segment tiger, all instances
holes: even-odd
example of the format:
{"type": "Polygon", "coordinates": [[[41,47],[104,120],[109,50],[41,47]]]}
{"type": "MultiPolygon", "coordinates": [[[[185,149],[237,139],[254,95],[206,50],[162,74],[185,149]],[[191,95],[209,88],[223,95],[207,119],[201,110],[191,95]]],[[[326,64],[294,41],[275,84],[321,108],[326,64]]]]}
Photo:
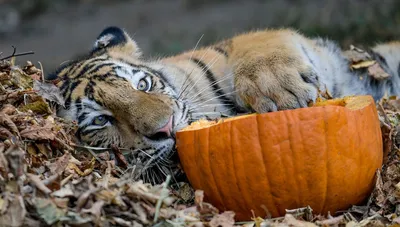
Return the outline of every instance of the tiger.
{"type": "Polygon", "coordinates": [[[58,109],[57,115],[63,118],[76,121],[78,126],[77,137],[81,143],[94,147],[109,148],[114,146],[123,148],[137,160],[146,160],[147,166],[158,166],[163,163],[176,163],[175,137],[176,133],[193,122],[202,118],[213,119],[249,113],[263,113],[307,107],[310,102],[315,102],[320,92],[329,92],[334,97],[367,94],[372,96],[377,100],[386,95],[400,95],[400,41],[393,41],[376,44],[367,50],[372,59],[377,62],[390,77],[379,80],[368,75],[365,70],[355,71],[349,67],[350,61],[337,42],[326,38],[316,37],[309,37],[292,28],[263,29],[246,32],[200,47],[198,42],[195,47],[180,54],[149,58],[144,56],[136,41],[122,27],[110,26],[101,31],[90,50],[85,55],[61,65],[46,78],[56,84],[58,91],[64,100],[64,105],[58,109]]]}

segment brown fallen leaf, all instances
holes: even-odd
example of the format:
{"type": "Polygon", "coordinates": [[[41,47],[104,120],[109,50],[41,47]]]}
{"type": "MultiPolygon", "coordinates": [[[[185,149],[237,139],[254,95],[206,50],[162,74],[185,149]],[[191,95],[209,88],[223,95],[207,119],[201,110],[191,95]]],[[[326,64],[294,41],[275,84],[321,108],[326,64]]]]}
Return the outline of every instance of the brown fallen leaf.
{"type": "Polygon", "coordinates": [[[116,224],[120,225],[121,226],[129,227],[133,226],[132,223],[132,222],[124,220],[124,219],[117,217],[112,217],[112,218],[116,224]]]}
{"type": "Polygon", "coordinates": [[[204,191],[200,190],[196,190],[195,193],[195,204],[197,208],[197,210],[200,214],[202,216],[207,216],[211,215],[213,216],[219,213],[218,209],[210,204],[203,201],[204,197],[204,191]]]}
{"type": "Polygon", "coordinates": [[[0,112],[7,115],[11,115],[15,114],[17,109],[15,108],[16,107],[10,104],[7,104],[3,105],[3,106],[0,112]]]}
{"type": "Polygon", "coordinates": [[[55,135],[51,127],[42,127],[37,125],[33,125],[25,129],[20,132],[21,137],[28,139],[35,140],[53,140],[55,139],[55,135]]]}
{"type": "Polygon", "coordinates": [[[376,174],[377,180],[376,178],[375,188],[373,192],[374,194],[376,204],[380,207],[383,208],[385,205],[386,198],[384,189],[383,188],[383,183],[382,179],[381,172],[380,170],[377,170],[376,174]]]}
{"type": "Polygon", "coordinates": [[[209,223],[210,227],[229,227],[234,226],[235,221],[234,219],[235,213],[231,211],[226,211],[221,214],[218,214],[213,217],[209,223]]]}
{"type": "Polygon", "coordinates": [[[93,190],[89,190],[81,194],[78,199],[76,203],[77,205],[76,204],[76,209],[79,210],[83,207],[84,207],[88,200],[90,196],[91,195],[100,189],[91,189],[93,190]]]}
{"type": "Polygon", "coordinates": [[[101,200],[100,200],[98,201],[97,201],[92,205],[90,209],[82,209],[82,212],[85,213],[89,213],[94,215],[97,220],[99,220],[99,217],[100,219],[102,209],[105,204],[105,202],[101,200]]]}
{"type": "Polygon", "coordinates": [[[11,119],[12,118],[8,117],[10,116],[3,113],[0,113],[0,125],[1,125],[8,129],[15,135],[20,136],[19,130],[18,129],[16,125],[11,119]]]}
{"type": "Polygon", "coordinates": [[[358,48],[352,45],[350,45],[350,49],[343,52],[344,56],[352,62],[354,63],[362,61],[369,60],[371,59],[371,57],[369,53],[365,51],[360,48],[358,48]]]}
{"type": "Polygon", "coordinates": [[[112,146],[111,149],[115,156],[117,162],[117,166],[121,167],[122,169],[126,169],[128,165],[128,163],[123,155],[121,151],[118,147],[114,146],[112,146]]]}
{"type": "Polygon", "coordinates": [[[286,214],[284,219],[283,223],[290,225],[288,226],[305,227],[317,227],[317,225],[313,224],[314,223],[298,220],[297,220],[294,216],[290,214],[286,214]]]}
{"type": "Polygon", "coordinates": [[[0,139],[5,140],[13,137],[13,135],[9,130],[5,128],[0,126],[0,139]]]}
{"type": "Polygon", "coordinates": [[[33,79],[18,67],[11,67],[10,76],[11,74],[11,82],[16,86],[23,89],[32,88],[33,84],[33,79]]]}
{"type": "Polygon", "coordinates": [[[39,80],[34,80],[33,83],[33,89],[37,91],[37,93],[47,100],[52,101],[64,107],[65,107],[65,101],[63,97],[60,92],[59,88],[53,84],[51,83],[44,83],[37,81],[39,80]]]}
{"type": "Polygon", "coordinates": [[[16,145],[13,145],[9,147],[9,149],[4,153],[4,157],[6,158],[9,170],[9,172],[13,174],[13,176],[17,179],[24,174],[25,168],[24,157],[25,153],[21,148],[16,145]]]}
{"type": "Polygon", "coordinates": [[[0,215],[0,226],[23,226],[24,220],[27,213],[24,203],[23,197],[20,195],[15,195],[17,196],[12,196],[14,197],[9,199],[12,201],[9,201],[7,208],[4,213],[0,215]]]}
{"type": "Polygon", "coordinates": [[[377,80],[384,80],[390,78],[390,75],[386,72],[383,69],[378,63],[374,63],[374,64],[368,67],[368,71],[369,75],[376,79],[377,80]]]}
{"type": "Polygon", "coordinates": [[[65,170],[67,167],[71,157],[71,154],[68,152],[65,153],[65,154],[57,159],[56,160],[56,161],[49,164],[48,166],[52,174],[57,174],[61,175],[65,170]]]}

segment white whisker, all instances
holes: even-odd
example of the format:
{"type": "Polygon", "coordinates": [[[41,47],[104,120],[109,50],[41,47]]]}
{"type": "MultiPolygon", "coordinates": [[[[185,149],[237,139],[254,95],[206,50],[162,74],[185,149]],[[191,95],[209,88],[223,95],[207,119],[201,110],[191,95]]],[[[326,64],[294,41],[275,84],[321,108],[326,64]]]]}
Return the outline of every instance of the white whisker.
{"type": "MultiPolygon", "coordinates": [[[[191,55],[189,59],[191,60],[195,51],[197,48],[200,42],[204,35],[203,33],[197,42],[194,48],[191,53],[191,55]]],[[[182,89],[186,81],[187,79],[188,81],[188,77],[182,85],[181,89],[180,89],[181,91],[179,95],[178,96],[179,98],[182,92],[182,89]]],[[[185,72],[186,72],[188,68],[186,68],[185,72]]]]}
{"type": "MultiPolygon", "coordinates": [[[[193,100],[188,99],[191,103],[195,105],[202,101],[202,99],[207,98],[210,96],[213,96],[215,93],[216,92],[223,90],[230,87],[230,85],[224,87],[222,87],[216,90],[209,91],[201,96],[199,96],[193,100]]],[[[222,96],[226,95],[227,94],[223,94],[222,96]]]]}
{"type": "Polygon", "coordinates": [[[195,108],[191,108],[190,110],[192,111],[198,109],[206,107],[211,107],[226,106],[232,106],[235,104],[204,104],[206,105],[202,105],[195,108]]]}
{"type": "Polygon", "coordinates": [[[192,109],[193,109],[193,108],[201,106],[201,105],[213,100],[227,95],[233,94],[239,91],[236,90],[225,94],[216,96],[200,103],[189,107],[192,109]]]}
{"type": "MultiPolygon", "coordinates": [[[[202,68],[202,72],[201,75],[199,75],[195,82],[190,86],[189,90],[187,90],[187,94],[188,93],[196,86],[199,81],[201,81],[201,80],[205,74],[204,68],[205,70],[205,68],[209,68],[214,64],[216,64],[214,63],[218,61],[217,60],[222,56],[218,55],[217,55],[209,62],[213,62],[212,63],[211,65],[206,65],[202,68]]],[[[190,76],[193,71],[195,68],[195,66],[192,70],[192,72],[187,76],[190,76]]]]}
{"type": "MultiPolygon", "coordinates": [[[[186,86],[186,82],[188,82],[195,68],[196,67],[193,67],[190,73],[186,75],[186,78],[183,84],[185,84],[185,86],[182,90],[181,88],[180,96],[179,94],[178,99],[180,99],[182,95],[183,95],[185,91],[190,85],[191,84],[187,84],[186,86]]],[[[209,51],[211,49],[207,49],[203,54],[200,59],[201,62],[205,56],[209,51]]],[[[191,57],[189,61],[192,59],[191,57]]],[[[183,88],[183,85],[182,86],[183,88]]]]}
{"type": "MultiPolygon", "coordinates": [[[[222,82],[226,80],[231,79],[231,74],[228,74],[224,76],[218,80],[217,80],[214,82],[210,84],[209,83],[209,87],[206,87],[202,89],[195,94],[189,97],[186,97],[187,100],[191,100],[202,93],[203,92],[214,85],[222,82]]],[[[230,87],[230,85],[225,87],[226,88],[230,87]]],[[[216,92],[214,91],[209,92],[211,93],[216,92]]],[[[222,89],[218,89],[215,91],[221,90],[222,89]]]]}

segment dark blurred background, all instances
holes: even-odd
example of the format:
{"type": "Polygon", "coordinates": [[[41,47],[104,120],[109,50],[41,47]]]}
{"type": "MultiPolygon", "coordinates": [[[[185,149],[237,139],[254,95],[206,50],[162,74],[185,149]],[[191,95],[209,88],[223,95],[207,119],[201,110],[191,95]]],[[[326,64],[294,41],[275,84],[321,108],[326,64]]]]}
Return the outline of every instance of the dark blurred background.
{"type": "Polygon", "coordinates": [[[18,58],[19,61],[31,60],[33,63],[42,62],[45,71],[51,71],[59,64],[89,50],[93,44],[95,38],[105,26],[116,25],[123,27],[129,32],[138,43],[146,56],[160,56],[172,54],[194,47],[199,38],[204,34],[200,45],[205,45],[241,32],[268,27],[293,27],[309,36],[322,36],[337,40],[345,49],[350,44],[370,45],[380,41],[400,39],[400,0],[242,0],[111,0],[0,0],[0,51],[4,57],[12,52],[12,46],[16,47],[18,52],[34,50],[34,55],[18,58]]]}

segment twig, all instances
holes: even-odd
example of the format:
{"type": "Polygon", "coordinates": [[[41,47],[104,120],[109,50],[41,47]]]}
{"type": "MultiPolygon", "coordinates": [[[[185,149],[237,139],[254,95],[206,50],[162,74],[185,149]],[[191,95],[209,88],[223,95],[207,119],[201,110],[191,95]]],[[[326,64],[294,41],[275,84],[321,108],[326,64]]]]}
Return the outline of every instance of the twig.
{"type": "Polygon", "coordinates": [[[68,184],[68,182],[73,176],[73,174],[70,174],[70,175],[63,179],[60,184],[61,187],[65,185],[67,182],[68,184]]]}
{"type": "Polygon", "coordinates": [[[128,165],[128,163],[125,158],[121,152],[121,150],[119,150],[116,146],[112,145],[111,148],[111,150],[113,153],[117,162],[117,166],[119,166],[123,169],[126,169],[128,165]]]}
{"type": "Polygon", "coordinates": [[[384,108],[381,103],[378,103],[378,106],[381,111],[386,122],[384,122],[390,125],[390,121],[384,108]]]}
{"type": "Polygon", "coordinates": [[[169,175],[167,176],[162,189],[160,194],[160,198],[158,200],[156,204],[155,211],[155,213],[153,221],[155,224],[158,220],[158,218],[162,203],[165,198],[168,197],[168,193],[167,186],[168,186],[171,179],[171,175],[169,175]]]}
{"type": "Polygon", "coordinates": [[[13,46],[12,45],[13,49],[13,53],[10,55],[6,57],[0,59],[0,61],[8,59],[14,57],[28,55],[34,54],[34,52],[32,51],[24,52],[16,54],[16,48],[13,46]]]}
{"type": "Polygon", "coordinates": [[[42,82],[45,82],[44,73],[43,66],[41,62],[39,61],[37,62],[39,63],[41,70],[41,72],[42,76],[41,74],[42,80],[42,82]]]}
{"type": "Polygon", "coordinates": [[[49,177],[43,180],[42,181],[43,184],[47,186],[48,185],[52,183],[60,177],[60,174],[56,173],[57,174],[52,175],[49,177]]]}
{"type": "Polygon", "coordinates": [[[40,180],[39,176],[29,173],[27,173],[28,178],[29,178],[31,183],[33,183],[36,187],[37,188],[41,191],[46,194],[46,195],[51,193],[52,191],[40,180]]]}
{"type": "Polygon", "coordinates": [[[87,150],[99,163],[103,163],[101,159],[97,156],[95,152],[92,151],[94,150],[88,149],[87,150]]]}

